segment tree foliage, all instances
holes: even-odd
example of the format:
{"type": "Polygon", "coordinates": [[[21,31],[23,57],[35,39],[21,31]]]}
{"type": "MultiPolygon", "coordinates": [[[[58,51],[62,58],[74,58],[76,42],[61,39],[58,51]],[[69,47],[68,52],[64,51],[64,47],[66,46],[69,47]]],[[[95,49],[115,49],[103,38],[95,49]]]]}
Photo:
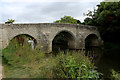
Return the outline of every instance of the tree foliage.
{"type": "Polygon", "coordinates": [[[7,23],[6,21],[5,24],[9,24],[14,22],[16,21],[12,19],[8,19],[7,23]]]}
{"type": "Polygon", "coordinates": [[[89,13],[85,15],[90,16],[88,17],[84,20],[84,24],[89,25],[99,26],[98,27],[98,28],[100,31],[102,37],[105,41],[118,40],[118,37],[116,36],[120,36],[120,1],[118,2],[101,2],[100,5],[96,5],[98,6],[97,10],[87,12],[89,13]]]}
{"type": "Polygon", "coordinates": [[[74,17],[69,16],[65,16],[63,17],[59,20],[54,21],[54,23],[68,23],[75,24],[79,24],[82,23],[78,20],[73,18],[74,17]]]}

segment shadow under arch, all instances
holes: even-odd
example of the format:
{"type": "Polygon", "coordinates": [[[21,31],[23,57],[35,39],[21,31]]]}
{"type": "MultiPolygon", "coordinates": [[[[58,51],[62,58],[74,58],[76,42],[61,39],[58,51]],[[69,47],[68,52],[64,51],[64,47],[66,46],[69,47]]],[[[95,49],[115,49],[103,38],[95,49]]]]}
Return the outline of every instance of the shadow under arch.
{"type": "Polygon", "coordinates": [[[99,46],[99,40],[97,35],[95,34],[89,34],[85,39],[85,48],[90,47],[97,46],[95,47],[99,46]]]}
{"type": "Polygon", "coordinates": [[[11,38],[10,42],[9,40],[9,46],[11,44],[15,44],[13,45],[18,44],[19,46],[22,45],[22,46],[26,43],[28,43],[30,46],[31,43],[32,41],[33,44],[31,46],[34,45],[34,49],[35,48],[37,44],[37,40],[32,36],[28,34],[19,34],[11,38]],[[14,43],[15,42],[17,43],[14,43]],[[30,41],[31,41],[31,42],[30,42],[30,41]]]}
{"type": "Polygon", "coordinates": [[[72,33],[69,31],[64,30],[62,31],[61,31],[57,34],[56,35],[53,39],[52,44],[52,52],[59,52],[60,50],[64,51],[69,49],[73,49],[75,46],[75,38],[73,34],[74,33],[72,33]]]}
{"type": "Polygon", "coordinates": [[[95,34],[89,34],[85,39],[85,51],[86,51],[85,55],[89,57],[92,62],[94,61],[95,63],[96,64],[100,59],[102,52],[102,51],[99,44],[99,37],[95,34]]]}

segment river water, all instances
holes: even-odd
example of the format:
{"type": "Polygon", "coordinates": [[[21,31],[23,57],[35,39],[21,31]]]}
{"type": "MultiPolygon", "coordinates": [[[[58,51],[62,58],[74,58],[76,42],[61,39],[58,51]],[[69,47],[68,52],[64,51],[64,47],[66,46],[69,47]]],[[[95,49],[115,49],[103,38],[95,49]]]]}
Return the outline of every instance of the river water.
{"type": "Polygon", "coordinates": [[[113,52],[106,53],[106,52],[101,50],[100,48],[95,48],[95,47],[88,50],[93,51],[94,51],[94,53],[98,55],[94,60],[93,62],[96,67],[97,67],[98,71],[102,73],[104,75],[101,77],[106,78],[111,78],[112,73],[110,72],[113,70],[117,71],[115,72],[120,72],[120,53],[118,52],[113,53],[113,52]]]}

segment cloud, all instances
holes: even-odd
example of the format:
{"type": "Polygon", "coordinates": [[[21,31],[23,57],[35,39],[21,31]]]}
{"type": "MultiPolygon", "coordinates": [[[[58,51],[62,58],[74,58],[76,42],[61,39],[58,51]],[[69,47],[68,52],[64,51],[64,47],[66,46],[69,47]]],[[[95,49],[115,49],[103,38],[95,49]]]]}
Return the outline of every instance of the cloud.
{"type": "MultiPolygon", "coordinates": [[[[83,13],[87,13],[88,10],[93,10],[93,8],[97,5],[95,4],[99,4],[99,2],[70,2],[71,1],[67,2],[68,1],[66,0],[66,2],[58,2],[55,0],[49,0],[52,2],[47,2],[40,0],[28,0],[30,1],[26,0],[1,0],[0,3],[0,18],[1,18],[0,22],[4,22],[8,20],[6,19],[15,19],[15,22],[20,23],[30,22],[32,23],[37,22],[42,23],[40,22],[45,23],[45,22],[48,23],[52,23],[54,21],[59,19],[65,15],[67,16],[71,16],[77,19],[78,19],[83,22],[83,21],[85,17],[84,15],[83,17],[83,13]]],[[[75,0],[78,1],[80,0],[75,0]]],[[[74,0],[70,0],[72,1],[74,0]]],[[[90,0],[86,0],[88,1],[90,0]]]]}

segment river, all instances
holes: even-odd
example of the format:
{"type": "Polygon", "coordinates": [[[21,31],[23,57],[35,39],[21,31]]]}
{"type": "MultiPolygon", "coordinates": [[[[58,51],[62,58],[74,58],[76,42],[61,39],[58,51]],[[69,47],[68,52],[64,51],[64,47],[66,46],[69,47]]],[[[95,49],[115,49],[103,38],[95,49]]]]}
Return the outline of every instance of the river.
{"type": "Polygon", "coordinates": [[[94,53],[99,55],[93,60],[95,61],[93,61],[95,66],[97,67],[98,71],[102,73],[104,75],[101,77],[106,78],[111,78],[112,72],[110,71],[115,70],[116,72],[120,72],[120,56],[119,51],[117,52],[118,51],[114,52],[116,53],[110,52],[109,53],[104,51],[99,48],[92,48],[89,50],[96,52],[94,53]]]}

